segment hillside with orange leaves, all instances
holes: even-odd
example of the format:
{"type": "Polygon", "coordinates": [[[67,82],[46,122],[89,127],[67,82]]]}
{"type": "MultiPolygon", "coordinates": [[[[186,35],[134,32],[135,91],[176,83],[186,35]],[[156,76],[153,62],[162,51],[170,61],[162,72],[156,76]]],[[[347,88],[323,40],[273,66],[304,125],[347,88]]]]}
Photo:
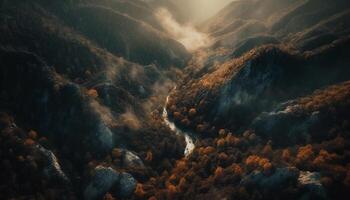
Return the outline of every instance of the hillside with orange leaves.
{"type": "Polygon", "coordinates": [[[234,0],[215,15],[202,22],[191,19],[192,14],[202,11],[209,1],[202,1],[189,13],[187,6],[194,1],[158,0],[0,0],[0,199],[103,200],[258,200],[298,199],[346,200],[350,186],[350,25],[350,4],[348,0],[234,0]]]}

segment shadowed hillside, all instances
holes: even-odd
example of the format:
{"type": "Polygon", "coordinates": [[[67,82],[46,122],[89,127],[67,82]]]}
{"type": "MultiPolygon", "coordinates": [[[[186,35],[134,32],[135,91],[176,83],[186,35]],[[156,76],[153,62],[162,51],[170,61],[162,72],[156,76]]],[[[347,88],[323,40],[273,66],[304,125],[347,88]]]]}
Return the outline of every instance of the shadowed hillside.
{"type": "MultiPolygon", "coordinates": [[[[150,11],[141,13],[133,9],[148,10],[148,5],[137,1],[128,3],[120,1],[52,1],[36,0],[38,1],[1,1],[0,51],[1,65],[1,87],[0,108],[6,118],[14,118],[15,125],[5,125],[0,128],[6,139],[9,131],[11,135],[10,140],[20,137],[19,143],[29,146],[29,150],[20,150],[14,155],[4,152],[8,156],[0,159],[9,167],[3,170],[8,175],[3,180],[15,177],[22,177],[10,184],[2,183],[2,198],[28,198],[35,192],[45,199],[60,199],[58,194],[63,190],[69,190],[71,198],[101,198],[109,189],[98,188],[98,193],[83,193],[98,166],[111,166],[116,173],[129,173],[120,181],[128,184],[127,188],[121,187],[115,191],[118,196],[129,197],[136,186],[135,177],[144,179],[157,171],[163,171],[163,166],[158,166],[150,160],[144,161],[148,152],[153,152],[152,157],[158,161],[167,158],[175,159],[181,157],[184,148],[183,137],[173,135],[169,129],[163,125],[159,117],[150,113],[163,102],[161,96],[167,88],[171,88],[171,80],[177,76],[173,73],[183,66],[190,55],[182,45],[155,28],[157,24],[152,24],[153,17],[150,11]],[[53,155],[58,157],[57,162],[63,166],[62,170],[69,179],[70,185],[65,186],[49,176],[47,182],[29,192],[28,185],[22,186],[47,175],[42,169],[41,159],[33,155],[32,165],[40,166],[30,173],[34,175],[26,180],[21,174],[22,170],[11,169],[11,165],[18,165],[17,157],[22,156],[25,163],[30,157],[32,148],[36,149],[37,145],[45,147],[53,155]],[[30,130],[35,130],[36,137],[26,136],[31,134],[30,130]],[[17,129],[17,125],[22,128],[20,132],[12,130],[13,126],[17,129]],[[115,155],[111,157],[112,152],[121,152],[121,156],[115,155]],[[150,19],[144,19],[143,15],[149,15],[150,19]],[[43,192],[49,188],[53,188],[48,192],[43,192]]],[[[168,169],[174,161],[166,160],[168,169]]]]}

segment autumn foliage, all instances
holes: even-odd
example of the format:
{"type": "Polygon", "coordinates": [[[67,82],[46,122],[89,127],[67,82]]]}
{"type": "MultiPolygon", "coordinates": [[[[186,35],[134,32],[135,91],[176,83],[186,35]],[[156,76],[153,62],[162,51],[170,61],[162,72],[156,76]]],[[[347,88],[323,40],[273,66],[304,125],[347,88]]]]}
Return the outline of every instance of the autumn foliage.
{"type": "Polygon", "coordinates": [[[143,198],[145,194],[145,191],[143,189],[143,185],[139,183],[136,185],[135,194],[138,198],[143,198]]]}
{"type": "Polygon", "coordinates": [[[87,94],[92,97],[95,98],[97,98],[99,96],[97,90],[95,89],[91,89],[87,91],[87,94]]]}

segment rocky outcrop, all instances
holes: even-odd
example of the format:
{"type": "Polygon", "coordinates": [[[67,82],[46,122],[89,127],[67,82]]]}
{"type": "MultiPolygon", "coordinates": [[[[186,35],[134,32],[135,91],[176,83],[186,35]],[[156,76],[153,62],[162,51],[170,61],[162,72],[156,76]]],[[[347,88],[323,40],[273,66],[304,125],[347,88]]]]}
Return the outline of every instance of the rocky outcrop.
{"type": "Polygon", "coordinates": [[[92,200],[101,198],[104,194],[110,191],[114,193],[117,193],[119,197],[123,197],[124,198],[128,197],[132,194],[136,187],[136,180],[129,174],[124,172],[120,173],[110,167],[98,166],[94,169],[94,174],[90,182],[84,191],[84,198],[87,200],[92,200]]]}
{"type": "Polygon", "coordinates": [[[123,167],[128,168],[140,169],[144,169],[145,167],[141,159],[135,154],[130,151],[129,151],[125,149],[122,149],[120,150],[122,163],[123,167]]]}
{"type": "Polygon", "coordinates": [[[301,200],[314,199],[327,199],[326,190],[322,185],[320,181],[321,177],[320,173],[314,172],[304,171],[300,171],[296,168],[277,168],[271,175],[267,175],[262,172],[258,171],[254,171],[249,174],[242,179],[240,183],[243,186],[263,189],[269,191],[277,191],[286,188],[287,186],[296,185],[301,189],[301,200]]]}
{"type": "Polygon", "coordinates": [[[321,177],[320,173],[317,172],[301,171],[298,178],[298,182],[301,187],[305,189],[306,189],[306,193],[301,197],[302,200],[313,199],[327,199],[326,191],[322,184],[321,183],[321,177]]]}
{"type": "Polygon", "coordinates": [[[119,196],[125,198],[130,197],[133,193],[136,187],[136,181],[131,174],[123,172],[120,175],[119,184],[118,182],[117,189],[117,194],[121,195],[119,196]]]}
{"type": "Polygon", "coordinates": [[[97,199],[103,195],[108,192],[115,183],[115,182],[119,181],[119,178],[120,174],[111,168],[109,166],[109,168],[101,166],[97,166],[94,171],[94,174],[89,184],[86,188],[84,192],[84,198],[88,200],[90,200],[97,199]]]}
{"type": "MultiPolygon", "coordinates": [[[[319,125],[321,119],[320,113],[316,111],[310,114],[306,113],[301,113],[297,114],[293,112],[291,107],[288,107],[283,110],[275,112],[267,113],[262,114],[254,120],[252,125],[258,134],[260,135],[274,140],[276,144],[281,145],[289,144],[293,143],[294,144],[302,142],[303,143],[308,142],[311,138],[310,132],[311,132],[313,127],[319,125]],[[288,138],[288,140],[285,139],[288,138]]],[[[298,106],[294,106],[295,109],[298,106]]]]}
{"type": "Polygon", "coordinates": [[[39,144],[35,146],[35,147],[44,158],[46,162],[46,166],[44,170],[45,175],[52,179],[59,179],[57,180],[62,181],[65,183],[69,183],[70,181],[68,177],[66,175],[62,170],[58,160],[54,153],[52,151],[48,150],[40,145],[39,144]]]}
{"type": "Polygon", "coordinates": [[[337,125],[342,123],[347,120],[348,116],[344,110],[348,109],[349,105],[347,100],[350,95],[349,91],[350,83],[346,82],[334,85],[321,90],[316,91],[311,95],[279,104],[273,112],[263,113],[254,120],[251,126],[255,129],[257,134],[273,140],[276,145],[287,145],[301,143],[305,143],[313,141],[319,141],[327,138],[332,137],[329,133],[331,129],[337,125]],[[330,108],[329,105],[333,105],[330,108]]]}
{"type": "MultiPolygon", "coordinates": [[[[26,199],[30,199],[33,194],[37,194],[39,196],[44,196],[45,191],[52,191],[59,192],[62,199],[66,199],[75,194],[71,186],[71,182],[67,175],[61,166],[62,163],[50,149],[38,143],[42,142],[49,146],[45,141],[39,140],[37,132],[32,130],[28,132],[15,124],[15,120],[9,113],[0,112],[0,139],[1,181],[1,199],[17,199],[21,198],[26,199]]],[[[50,197],[42,197],[46,199],[50,197]]]]}
{"type": "Polygon", "coordinates": [[[271,175],[266,175],[262,172],[258,171],[254,171],[246,176],[242,179],[240,184],[244,186],[251,187],[255,187],[264,188],[273,191],[283,188],[292,182],[297,182],[299,174],[299,170],[295,168],[277,168],[273,174],[271,175]]]}

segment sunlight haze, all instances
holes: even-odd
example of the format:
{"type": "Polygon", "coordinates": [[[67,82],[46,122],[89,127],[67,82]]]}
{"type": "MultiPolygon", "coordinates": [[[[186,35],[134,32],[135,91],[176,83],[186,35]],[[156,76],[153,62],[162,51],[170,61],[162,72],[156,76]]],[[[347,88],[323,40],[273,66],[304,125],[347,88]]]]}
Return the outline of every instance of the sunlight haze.
{"type": "Polygon", "coordinates": [[[214,15],[227,4],[233,1],[234,0],[171,0],[176,4],[180,7],[180,8],[185,10],[191,17],[194,22],[200,22],[214,15]]]}

